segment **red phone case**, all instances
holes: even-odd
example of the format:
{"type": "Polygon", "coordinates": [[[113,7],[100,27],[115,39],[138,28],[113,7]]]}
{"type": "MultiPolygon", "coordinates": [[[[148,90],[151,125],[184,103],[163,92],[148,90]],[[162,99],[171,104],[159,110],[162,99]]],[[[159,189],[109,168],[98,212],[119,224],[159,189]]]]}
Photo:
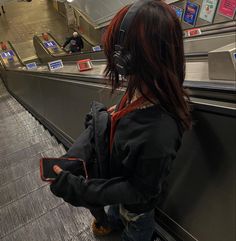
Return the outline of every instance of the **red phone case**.
{"type": "Polygon", "coordinates": [[[56,159],[61,160],[76,161],[80,160],[78,161],[82,161],[84,169],[85,174],[85,178],[88,179],[88,175],[85,162],[84,160],[77,158],[41,158],[40,161],[40,174],[41,178],[43,181],[52,182],[54,179],[44,177],[43,170],[43,160],[46,159],[50,161],[50,159],[53,160],[58,160],[56,159]]]}

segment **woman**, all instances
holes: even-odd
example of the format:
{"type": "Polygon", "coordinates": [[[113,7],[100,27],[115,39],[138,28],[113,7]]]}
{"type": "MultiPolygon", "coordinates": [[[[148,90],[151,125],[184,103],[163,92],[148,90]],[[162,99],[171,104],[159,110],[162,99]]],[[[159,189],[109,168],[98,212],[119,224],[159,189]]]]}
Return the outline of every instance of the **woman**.
{"type": "Polygon", "coordinates": [[[118,74],[122,74],[123,80],[127,81],[127,89],[120,103],[111,114],[110,149],[109,165],[110,169],[109,177],[86,180],[81,176],[75,176],[68,172],[64,171],[59,166],[54,166],[54,171],[59,175],[55,183],[51,187],[52,192],[66,201],[76,206],[94,207],[93,213],[96,219],[93,225],[94,234],[107,234],[122,222],[124,229],[122,235],[122,241],[150,241],[154,230],[154,209],[161,197],[162,185],[169,172],[181,143],[183,131],[191,127],[191,119],[188,105],[186,101],[188,97],[183,88],[183,83],[185,75],[185,68],[182,31],[180,23],[174,11],[165,2],[158,0],[152,0],[146,1],[142,0],[131,6],[125,7],[119,11],[109,25],[104,38],[104,49],[107,59],[107,66],[105,72],[111,83],[113,91],[122,85],[118,74]],[[110,205],[108,216],[104,213],[102,207],[110,205]]]}

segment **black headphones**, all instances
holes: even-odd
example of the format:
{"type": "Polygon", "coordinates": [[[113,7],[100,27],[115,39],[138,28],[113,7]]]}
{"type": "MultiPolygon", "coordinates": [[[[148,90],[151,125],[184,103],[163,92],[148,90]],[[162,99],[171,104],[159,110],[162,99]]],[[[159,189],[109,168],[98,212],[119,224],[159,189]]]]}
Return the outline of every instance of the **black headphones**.
{"type": "Polygon", "coordinates": [[[126,51],[125,53],[124,48],[123,46],[126,33],[130,26],[137,12],[141,7],[149,2],[153,1],[151,0],[139,0],[136,2],[131,6],[126,14],[123,19],[120,26],[118,40],[117,44],[115,46],[115,51],[113,55],[113,58],[117,72],[121,75],[126,76],[132,73],[132,57],[130,53],[126,51]]]}

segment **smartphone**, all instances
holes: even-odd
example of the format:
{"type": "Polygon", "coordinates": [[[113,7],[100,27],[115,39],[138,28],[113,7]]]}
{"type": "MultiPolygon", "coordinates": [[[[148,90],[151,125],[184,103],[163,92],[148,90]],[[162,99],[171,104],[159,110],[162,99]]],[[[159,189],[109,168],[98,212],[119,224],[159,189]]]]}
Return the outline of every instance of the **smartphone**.
{"type": "Polygon", "coordinates": [[[40,175],[42,180],[44,181],[48,181],[50,182],[55,180],[57,176],[57,174],[53,171],[53,167],[54,165],[58,165],[61,168],[66,171],[70,171],[72,174],[77,175],[81,175],[88,179],[88,175],[86,167],[86,164],[84,160],[77,158],[44,158],[40,159],[40,175]]]}

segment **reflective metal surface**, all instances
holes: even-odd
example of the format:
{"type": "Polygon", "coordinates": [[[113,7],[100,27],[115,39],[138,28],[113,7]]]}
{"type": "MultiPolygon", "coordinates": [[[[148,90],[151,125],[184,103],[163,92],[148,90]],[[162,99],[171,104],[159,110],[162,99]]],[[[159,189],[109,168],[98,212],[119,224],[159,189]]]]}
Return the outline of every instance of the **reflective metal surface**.
{"type": "Polygon", "coordinates": [[[133,0],[119,0],[115,1],[105,0],[96,0],[96,7],[94,7],[94,1],[78,0],[71,2],[71,5],[76,9],[77,9],[91,21],[96,25],[98,25],[108,20],[120,9],[126,5],[131,3],[135,1],[133,0]]]}
{"type": "Polygon", "coordinates": [[[231,80],[236,81],[236,46],[235,42],[233,43],[217,49],[213,51],[209,52],[208,57],[209,73],[209,77],[210,79],[214,79],[231,80]]]}

